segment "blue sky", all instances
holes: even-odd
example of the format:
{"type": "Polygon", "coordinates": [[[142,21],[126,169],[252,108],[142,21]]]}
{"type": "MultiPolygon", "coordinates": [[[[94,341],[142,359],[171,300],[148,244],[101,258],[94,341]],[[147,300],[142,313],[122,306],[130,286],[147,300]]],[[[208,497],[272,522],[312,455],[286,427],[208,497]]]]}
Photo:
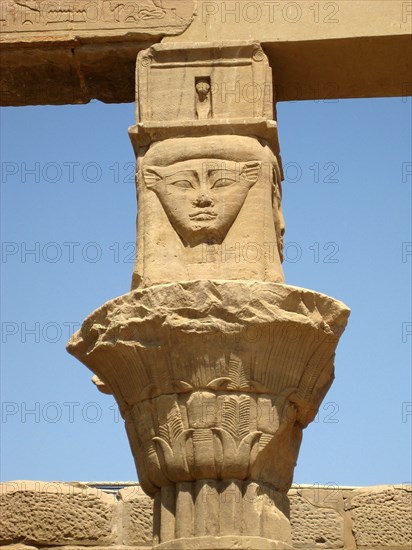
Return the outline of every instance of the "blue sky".
{"type": "MultiPolygon", "coordinates": [[[[134,159],[126,128],[134,122],[134,105],[106,105],[94,102],[85,106],[2,108],[1,112],[1,233],[2,249],[1,314],[2,352],[1,479],[72,480],[136,480],[136,474],[123,425],[112,397],[100,394],[90,382],[91,373],[64,350],[72,330],[96,307],[129,290],[134,256],[136,203],[133,179],[134,159]]],[[[411,267],[412,263],[411,208],[412,165],[411,160],[412,98],[291,102],[277,104],[282,155],[285,168],[284,211],[287,224],[285,274],[287,283],[319,291],[344,301],[353,311],[337,352],[335,382],[321,406],[318,418],[305,431],[294,482],[345,485],[366,485],[411,482],[412,397],[411,392],[411,267]]]]}

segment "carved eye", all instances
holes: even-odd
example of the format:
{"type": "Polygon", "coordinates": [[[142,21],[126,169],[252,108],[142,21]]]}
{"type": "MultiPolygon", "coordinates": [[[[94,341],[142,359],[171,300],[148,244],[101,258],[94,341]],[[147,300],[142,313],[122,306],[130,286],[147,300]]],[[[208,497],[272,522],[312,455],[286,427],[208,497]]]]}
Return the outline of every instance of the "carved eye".
{"type": "Polygon", "coordinates": [[[220,188],[227,187],[237,182],[235,181],[237,180],[229,178],[225,177],[227,178],[222,178],[217,180],[213,185],[213,188],[220,188]]]}
{"type": "Polygon", "coordinates": [[[189,180],[177,180],[172,182],[171,181],[171,185],[184,189],[193,189],[193,186],[189,180]]]}

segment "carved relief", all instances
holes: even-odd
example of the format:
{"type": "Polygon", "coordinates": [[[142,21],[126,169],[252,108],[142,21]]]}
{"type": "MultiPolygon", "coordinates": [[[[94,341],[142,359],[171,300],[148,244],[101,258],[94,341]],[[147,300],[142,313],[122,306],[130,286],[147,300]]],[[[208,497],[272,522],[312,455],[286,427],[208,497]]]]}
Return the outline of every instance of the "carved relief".
{"type": "Polygon", "coordinates": [[[272,72],[262,47],[254,41],[186,44],[184,60],[181,54],[181,45],[170,43],[159,44],[139,53],[136,77],[136,125],[128,129],[137,158],[137,189],[139,202],[137,256],[131,288],[143,287],[180,280],[234,279],[284,282],[282,267],[284,223],[281,204],[281,188],[282,172],[276,123],[274,119],[272,72]],[[246,91],[251,89],[257,91],[251,100],[246,91]]]}
{"type": "Polygon", "coordinates": [[[211,81],[210,77],[197,77],[195,80],[195,86],[196,92],[195,97],[196,113],[197,119],[208,119],[213,117],[212,104],[212,98],[211,81]]]}
{"type": "Polygon", "coordinates": [[[138,33],[140,29],[150,34],[158,34],[160,29],[164,30],[163,34],[177,34],[185,29],[190,22],[193,15],[194,7],[193,0],[138,0],[124,1],[104,0],[97,2],[91,2],[87,0],[62,0],[58,2],[50,2],[46,0],[0,0],[0,20],[2,27],[3,40],[19,40],[19,34],[23,35],[43,31],[51,33],[57,38],[61,35],[67,37],[68,32],[94,31],[94,35],[118,33],[122,28],[138,33]]]}
{"type": "Polygon", "coordinates": [[[281,265],[284,226],[281,202],[281,175],[277,159],[266,142],[252,137],[232,136],[208,136],[170,139],[154,143],[138,160],[137,186],[139,201],[137,260],[133,285],[145,286],[168,281],[173,271],[177,280],[204,279],[259,279],[283,282],[283,275],[281,265]],[[251,262],[247,247],[253,248],[251,254],[256,257],[251,262]],[[232,251],[243,246],[238,258],[232,251]]]}
{"type": "Polygon", "coordinates": [[[333,358],[338,336],[343,331],[348,313],[343,305],[324,296],[283,285],[240,281],[234,282],[193,282],[184,284],[162,285],[132,292],[109,303],[86,321],[84,331],[74,336],[70,351],[83,359],[103,381],[108,380],[125,418],[129,438],[139,470],[139,478],[148,493],[155,494],[158,488],[179,482],[206,479],[260,480],[273,486],[277,491],[286,492],[290,484],[300,444],[302,429],[313,417],[333,378],[333,358]],[[247,331],[254,326],[253,334],[247,331]]]}
{"type": "MultiPolygon", "coordinates": [[[[140,480],[145,489],[151,492],[150,487],[159,487],[172,483],[202,479],[248,479],[252,465],[256,460],[259,454],[289,423],[293,424],[296,418],[293,407],[285,396],[262,396],[250,393],[226,395],[220,392],[195,391],[189,395],[183,394],[163,395],[148,401],[143,401],[130,408],[126,414],[129,436],[132,431],[137,437],[138,445],[134,451],[141,455],[139,462],[152,465],[146,475],[140,471],[140,480]],[[218,461],[213,458],[220,457],[218,461]]],[[[276,467],[272,476],[262,480],[273,484],[276,477],[276,467]]],[[[278,479],[275,486],[279,489],[283,489],[285,482],[278,479]]]]}
{"type": "MultiPolygon", "coordinates": [[[[169,43],[158,44],[140,53],[138,57],[136,97],[137,111],[137,124],[145,124],[139,128],[137,132],[144,132],[145,126],[158,134],[163,129],[173,138],[174,127],[187,130],[193,123],[201,125],[221,122],[227,129],[228,125],[236,122],[244,125],[243,135],[254,135],[253,128],[256,123],[273,120],[273,107],[274,101],[271,69],[267,58],[260,45],[253,41],[223,41],[218,43],[207,43],[185,44],[185,53],[182,57],[182,45],[169,43]],[[161,122],[171,124],[158,127],[161,122]]],[[[193,135],[186,131],[183,135],[193,135]]],[[[259,135],[264,129],[261,125],[259,135]]],[[[276,130],[271,134],[275,138],[276,130]]]]}
{"type": "Polygon", "coordinates": [[[185,246],[195,246],[201,243],[216,244],[221,244],[243,205],[250,188],[256,183],[260,174],[261,166],[259,161],[236,163],[232,161],[223,162],[218,159],[197,159],[176,163],[166,167],[148,166],[144,168],[144,178],[147,187],[156,193],[172,225],[181,238],[185,246]]]}
{"type": "Polygon", "coordinates": [[[315,414],[332,381],[335,348],[349,313],[344,305],[325,296],[283,284],[282,266],[284,225],[281,202],[281,170],[276,127],[273,117],[273,98],[263,94],[255,104],[218,93],[225,87],[249,82],[272,85],[271,71],[264,53],[258,43],[189,45],[182,60],[181,45],[159,44],[138,55],[137,124],[129,131],[137,154],[138,250],[132,292],[109,303],[93,314],[72,339],[69,350],[86,363],[114,395],[119,404],[144,490],[155,497],[155,543],[163,550],[211,548],[248,548],[252,550],[289,550],[291,540],[285,496],[291,484],[303,431],[315,414]],[[238,256],[236,250],[254,246],[255,262],[246,254],[238,256]],[[272,245],[272,258],[262,252],[267,244],[272,245]]]}

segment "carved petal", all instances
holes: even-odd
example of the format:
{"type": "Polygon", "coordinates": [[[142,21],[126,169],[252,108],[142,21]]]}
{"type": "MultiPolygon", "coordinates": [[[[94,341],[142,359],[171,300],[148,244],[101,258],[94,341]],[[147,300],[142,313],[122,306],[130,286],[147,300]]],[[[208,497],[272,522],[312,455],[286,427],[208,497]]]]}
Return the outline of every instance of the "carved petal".
{"type": "Polygon", "coordinates": [[[213,389],[216,390],[226,389],[227,387],[232,381],[230,378],[225,377],[221,377],[213,380],[207,384],[207,388],[213,389]]]}
{"type": "Polygon", "coordinates": [[[180,481],[188,481],[192,479],[187,461],[185,446],[186,442],[193,432],[193,430],[189,429],[184,431],[177,439],[172,449],[164,439],[157,437],[153,438],[157,445],[158,453],[162,455],[160,460],[164,466],[166,475],[169,480],[176,483],[180,481]]]}
{"type": "Polygon", "coordinates": [[[222,444],[223,450],[223,460],[222,475],[223,477],[239,479],[245,479],[249,470],[251,454],[252,454],[252,447],[260,438],[263,432],[252,432],[242,439],[238,448],[234,438],[225,430],[218,428],[214,428],[213,431],[219,438],[222,444]]]}

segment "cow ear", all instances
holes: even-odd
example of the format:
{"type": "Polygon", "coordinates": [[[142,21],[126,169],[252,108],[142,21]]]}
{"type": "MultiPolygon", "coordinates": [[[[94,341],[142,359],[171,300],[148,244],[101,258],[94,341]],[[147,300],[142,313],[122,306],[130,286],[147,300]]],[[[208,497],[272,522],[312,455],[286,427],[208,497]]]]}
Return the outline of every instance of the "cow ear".
{"type": "Polygon", "coordinates": [[[149,189],[153,188],[162,178],[162,176],[158,169],[157,169],[153,167],[148,167],[143,169],[143,175],[146,186],[149,189]]]}
{"type": "Polygon", "coordinates": [[[260,175],[261,169],[261,161],[249,161],[244,163],[241,172],[241,178],[245,180],[250,186],[254,185],[257,181],[260,175]]]}

